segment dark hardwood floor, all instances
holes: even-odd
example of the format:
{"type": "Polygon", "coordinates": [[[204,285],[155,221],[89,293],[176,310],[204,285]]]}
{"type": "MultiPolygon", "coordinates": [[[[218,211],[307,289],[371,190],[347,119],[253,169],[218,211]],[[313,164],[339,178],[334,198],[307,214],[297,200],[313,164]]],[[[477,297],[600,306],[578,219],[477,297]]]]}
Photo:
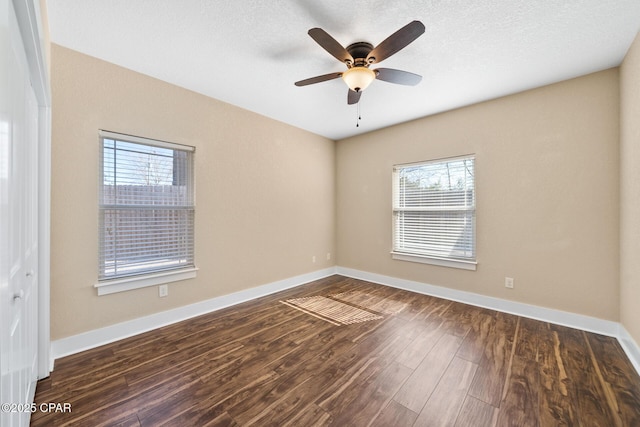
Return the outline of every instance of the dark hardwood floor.
{"type": "Polygon", "coordinates": [[[334,275],[303,286],[166,327],[58,360],[50,377],[39,382],[35,402],[71,403],[71,413],[33,413],[32,426],[281,426],[530,426],[640,426],[640,378],[617,342],[613,338],[334,275]],[[348,310],[373,312],[382,318],[351,324],[342,324],[348,310]],[[326,298],[300,299],[318,295],[326,298]]]}

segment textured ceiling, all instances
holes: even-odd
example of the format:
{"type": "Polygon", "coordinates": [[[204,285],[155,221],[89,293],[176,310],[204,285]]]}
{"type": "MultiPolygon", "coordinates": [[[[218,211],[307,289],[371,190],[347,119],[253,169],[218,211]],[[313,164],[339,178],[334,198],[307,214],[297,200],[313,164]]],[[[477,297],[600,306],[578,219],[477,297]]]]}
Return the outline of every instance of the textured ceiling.
{"type": "Polygon", "coordinates": [[[619,65],[640,27],[640,0],[409,0],[405,1],[371,0],[296,0],[48,0],[51,37],[53,42],[336,140],[459,107],[613,67],[619,65]],[[344,46],[357,41],[366,41],[376,45],[404,25],[416,19],[425,23],[426,32],[402,51],[382,62],[381,67],[396,68],[423,75],[422,83],[410,88],[375,80],[364,92],[360,102],[362,121],[356,129],[356,107],[346,105],[347,88],[340,79],[303,87],[295,87],[293,82],[317,75],[343,71],[345,67],[313,41],[306,33],[312,27],[321,27],[344,46]]]}

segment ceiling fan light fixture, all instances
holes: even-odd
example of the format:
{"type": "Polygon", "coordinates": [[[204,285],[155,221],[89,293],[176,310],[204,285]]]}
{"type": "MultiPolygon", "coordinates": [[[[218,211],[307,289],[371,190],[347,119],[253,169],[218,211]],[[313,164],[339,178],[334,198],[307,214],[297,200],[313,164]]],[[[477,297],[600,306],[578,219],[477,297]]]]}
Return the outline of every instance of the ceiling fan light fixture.
{"type": "Polygon", "coordinates": [[[376,76],[375,72],[372,70],[363,66],[356,66],[349,69],[343,73],[341,77],[350,89],[356,92],[362,91],[368,87],[373,80],[375,80],[376,76]]]}

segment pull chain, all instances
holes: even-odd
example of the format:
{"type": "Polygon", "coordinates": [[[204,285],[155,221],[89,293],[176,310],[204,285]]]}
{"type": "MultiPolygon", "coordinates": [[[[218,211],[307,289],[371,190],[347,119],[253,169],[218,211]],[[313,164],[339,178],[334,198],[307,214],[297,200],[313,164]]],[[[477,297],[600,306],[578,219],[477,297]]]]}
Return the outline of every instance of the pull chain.
{"type": "Polygon", "coordinates": [[[359,121],[361,120],[360,103],[359,101],[357,104],[357,118],[356,127],[359,127],[359,121]]]}

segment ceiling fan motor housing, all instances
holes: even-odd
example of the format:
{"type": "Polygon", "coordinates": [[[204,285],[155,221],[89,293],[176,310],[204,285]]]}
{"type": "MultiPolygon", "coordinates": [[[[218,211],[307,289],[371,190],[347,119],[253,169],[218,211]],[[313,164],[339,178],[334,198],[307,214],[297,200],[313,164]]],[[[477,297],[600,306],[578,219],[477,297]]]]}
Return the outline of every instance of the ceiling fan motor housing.
{"type": "Polygon", "coordinates": [[[347,62],[347,67],[358,66],[368,66],[375,61],[375,59],[367,61],[367,57],[373,49],[373,45],[369,43],[365,42],[356,42],[346,47],[347,52],[354,58],[354,62],[351,64],[347,62]]]}

